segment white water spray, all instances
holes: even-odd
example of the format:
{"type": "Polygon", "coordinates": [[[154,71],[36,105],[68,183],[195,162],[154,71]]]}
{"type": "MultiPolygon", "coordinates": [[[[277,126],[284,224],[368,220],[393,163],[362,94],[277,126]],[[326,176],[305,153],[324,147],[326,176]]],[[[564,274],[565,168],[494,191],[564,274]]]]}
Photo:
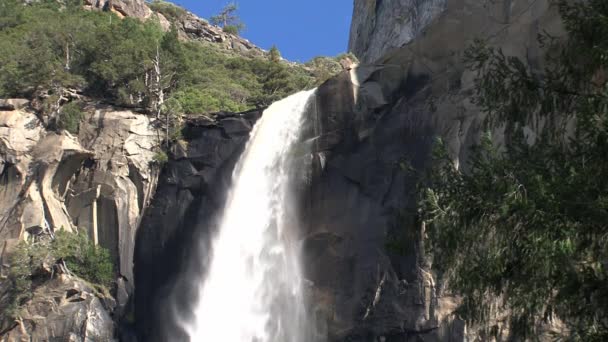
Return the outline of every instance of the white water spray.
{"type": "Polygon", "coordinates": [[[298,166],[294,164],[294,147],[298,141],[307,105],[315,91],[305,91],[270,105],[252,131],[250,139],[234,171],[233,182],[220,223],[220,229],[212,244],[212,259],[207,275],[199,286],[199,301],[195,307],[193,320],[184,326],[192,342],[309,342],[310,338],[303,295],[302,280],[298,249],[292,235],[297,224],[294,219],[290,175],[290,169],[298,166]]]}

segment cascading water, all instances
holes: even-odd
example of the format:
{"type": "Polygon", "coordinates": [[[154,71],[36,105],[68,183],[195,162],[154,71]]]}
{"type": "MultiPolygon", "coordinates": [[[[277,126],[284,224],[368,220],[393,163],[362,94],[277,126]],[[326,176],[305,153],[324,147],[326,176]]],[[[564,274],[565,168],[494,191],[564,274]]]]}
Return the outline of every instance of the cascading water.
{"type": "Polygon", "coordinates": [[[192,342],[310,342],[311,338],[304,300],[298,249],[292,235],[297,224],[293,214],[291,170],[302,166],[294,162],[295,148],[299,138],[307,106],[315,90],[298,93],[271,105],[265,112],[252,131],[250,139],[233,173],[233,182],[220,222],[218,234],[212,244],[212,257],[208,272],[199,286],[199,300],[195,307],[193,319],[184,326],[192,342]]]}

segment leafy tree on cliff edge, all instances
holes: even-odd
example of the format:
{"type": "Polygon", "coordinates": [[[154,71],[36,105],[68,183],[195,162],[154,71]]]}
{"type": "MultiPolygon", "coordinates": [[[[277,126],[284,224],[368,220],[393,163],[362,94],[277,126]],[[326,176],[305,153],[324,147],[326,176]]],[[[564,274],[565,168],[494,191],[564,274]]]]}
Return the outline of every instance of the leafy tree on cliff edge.
{"type": "Polygon", "coordinates": [[[504,126],[507,145],[502,149],[495,148],[489,133],[484,136],[465,172],[455,168],[440,143],[436,151],[437,164],[422,197],[422,211],[437,266],[452,288],[464,296],[459,314],[468,321],[489,324],[497,300],[500,309],[510,313],[512,331],[522,339],[534,339],[541,324],[557,316],[566,322],[568,339],[590,341],[608,341],[608,31],[608,2],[604,0],[562,1],[557,2],[568,35],[566,40],[544,36],[540,38],[546,52],[544,70],[532,70],[521,60],[478,42],[467,51],[467,59],[471,68],[477,72],[475,101],[488,115],[488,129],[504,126]],[[526,124],[536,133],[536,142],[529,145],[523,129],[526,124]]]}
{"type": "Polygon", "coordinates": [[[220,13],[210,18],[211,23],[215,25],[221,26],[225,32],[237,35],[244,29],[244,25],[241,21],[239,17],[236,13],[238,11],[238,7],[236,3],[228,3],[220,12],[220,13]]]}

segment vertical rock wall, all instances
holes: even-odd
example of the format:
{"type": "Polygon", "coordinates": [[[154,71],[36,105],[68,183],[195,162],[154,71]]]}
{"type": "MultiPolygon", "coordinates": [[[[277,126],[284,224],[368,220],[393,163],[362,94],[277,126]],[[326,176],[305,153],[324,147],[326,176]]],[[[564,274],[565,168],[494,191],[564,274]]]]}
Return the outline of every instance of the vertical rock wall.
{"type": "Polygon", "coordinates": [[[382,57],[386,52],[403,46],[422,33],[425,28],[434,20],[439,17],[446,8],[448,2],[452,0],[354,0],[354,11],[351,25],[349,45],[349,51],[353,52],[363,63],[373,63],[382,57]]]}
{"type": "MultiPolygon", "coordinates": [[[[15,335],[37,339],[82,337],[86,341],[87,330],[81,330],[80,319],[101,329],[96,336],[104,340],[113,334],[112,310],[117,318],[123,313],[127,298],[133,287],[133,258],[136,233],[142,216],[155,191],[160,165],[153,160],[159,142],[158,133],[147,116],[129,111],[117,111],[110,108],[89,107],[87,120],[81,124],[78,138],[66,132],[47,131],[37,116],[27,105],[27,101],[20,101],[21,105],[12,107],[0,112],[0,253],[2,277],[6,274],[11,251],[18,242],[29,237],[62,229],[76,233],[86,233],[103,247],[109,249],[117,265],[118,293],[126,294],[118,297],[117,312],[114,304],[100,305],[95,292],[75,279],[63,279],[51,284],[41,284],[31,302],[23,304],[26,311],[19,326],[13,326],[21,333],[5,332],[9,342],[15,335]],[[56,310],[37,303],[57,291],[67,291],[75,286],[85,286],[80,290],[87,299],[75,301],[64,308],[64,302],[58,302],[56,310]],[[61,328],[44,332],[36,327],[48,327],[55,324],[49,320],[67,320],[61,328]],[[36,310],[52,310],[54,315],[45,322],[38,321],[38,316],[46,316],[36,310]],[[83,311],[72,317],[74,310],[83,311]]],[[[1,287],[0,296],[9,288],[1,287]]]]}
{"type": "MultiPolygon", "coordinates": [[[[475,327],[466,327],[454,314],[459,300],[433,271],[431,259],[426,255],[423,242],[424,227],[417,217],[416,187],[421,175],[431,163],[431,150],[436,137],[444,138],[456,165],[466,166],[470,146],[477,141],[482,130],[484,115],[471,102],[474,74],[466,69],[462,58],[465,50],[475,38],[480,38],[512,55],[523,57],[532,69],[543,67],[542,51],[535,37],[544,30],[557,36],[562,33],[559,17],[548,1],[516,0],[503,2],[459,0],[435,1],[356,1],[350,47],[364,62],[372,63],[330,80],[319,88],[315,133],[318,142],[314,158],[316,171],[306,200],[303,220],[309,224],[304,239],[306,265],[314,296],[313,308],[324,323],[331,341],[463,341],[466,335],[471,339],[479,338],[475,327]]],[[[508,326],[501,325],[500,338],[509,338],[508,326]]],[[[497,143],[501,143],[501,131],[496,131],[497,143]]]]}

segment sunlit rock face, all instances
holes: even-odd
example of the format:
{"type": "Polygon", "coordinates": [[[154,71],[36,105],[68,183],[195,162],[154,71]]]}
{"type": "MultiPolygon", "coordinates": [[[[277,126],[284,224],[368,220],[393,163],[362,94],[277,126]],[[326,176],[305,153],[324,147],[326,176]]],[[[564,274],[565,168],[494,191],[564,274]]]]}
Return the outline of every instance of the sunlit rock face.
{"type": "MultiPolygon", "coordinates": [[[[115,304],[114,298],[103,296],[84,281],[62,274],[36,288],[32,294],[33,298],[22,306],[18,320],[2,326],[2,334],[0,338],[1,342],[26,341],[81,341],[85,342],[106,341],[110,342],[117,341],[114,334],[115,330],[114,321],[110,313],[115,304]]],[[[0,291],[4,292],[6,286],[11,285],[4,281],[0,286],[0,291]]],[[[43,276],[50,277],[49,273],[43,276]]]]}
{"type": "Polygon", "coordinates": [[[84,5],[94,9],[111,11],[122,17],[134,17],[142,19],[147,19],[152,15],[152,11],[149,9],[144,0],[84,0],[84,5]]]}
{"type": "Polygon", "coordinates": [[[353,18],[351,24],[349,50],[357,55],[363,63],[373,63],[390,50],[401,47],[409,42],[422,33],[424,29],[446,9],[448,0],[355,0],[353,18]]]}
{"type": "MultiPolygon", "coordinates": [[[[27,333],[12,336],[26,336],[31,333],[33,341],[67,337],[76,326],[92,325],[92,329],[99,329],[99,340],[107,340],[105,336],[113,336],[113,319],[109,316],[122,317],[128,296],[133,287],[133,256],[135,245],[135,235],[142,215],[155,191],[160,165],[154,161],[155,150],[159,143],[157,132],[146,115],[95,104],[87,103],[85,119],[81,124],[78,137],[65,131],[58,132],[47,128],[26,100],[7,100],[0,102],[0,257],[0,273],[4,276],[8,269],[11,253],[18,242],[51,231],[63,230],[84,233],[108,250],[117,266],[117,302],[109,306],[101,305],[90,287],[82,291],[89,296],[84,304],[59,303],[56,307],[43,308],[41,303],[59,288],[74,286],[58,282],[42,285],[30,302],[24,304],[32,315],[24,317],[27,333]],[[38,310],[53,310],[53,316],[44,322],[36,318],[41,315],[38,310]],[[63,321],[61,328],[56,328],[59,321],[63,321]]],[[[0,286],[0,298],[9,290],[0,286]]],[[[82,284],[79,280],[69,279],[70,283],[82,284]]]]}

